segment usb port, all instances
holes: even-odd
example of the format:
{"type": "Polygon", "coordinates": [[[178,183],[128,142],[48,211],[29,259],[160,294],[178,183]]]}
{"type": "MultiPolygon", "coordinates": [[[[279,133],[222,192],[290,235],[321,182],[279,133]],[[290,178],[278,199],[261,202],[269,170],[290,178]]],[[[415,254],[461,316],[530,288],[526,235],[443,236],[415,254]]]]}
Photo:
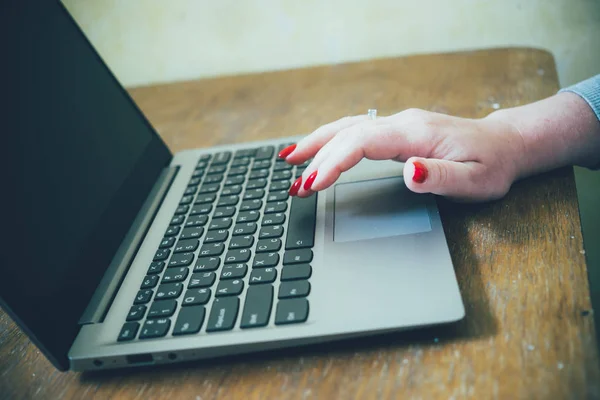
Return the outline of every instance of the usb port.
{"type": "Polygon", "coordinates": [[[136,354],[138,355],[134,355],[128,356],[126,357],[128,364],[141,364],[152,363],[153,359],[152,354],[136,354]]]}

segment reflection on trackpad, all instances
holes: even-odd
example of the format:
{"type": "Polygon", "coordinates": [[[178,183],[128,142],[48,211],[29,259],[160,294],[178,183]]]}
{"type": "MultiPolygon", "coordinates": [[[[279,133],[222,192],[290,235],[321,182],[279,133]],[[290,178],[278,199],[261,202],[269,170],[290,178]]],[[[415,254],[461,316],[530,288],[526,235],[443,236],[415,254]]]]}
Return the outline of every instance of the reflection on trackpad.
{"type": "Polygon", "coordinates": [[[334,242],[345,242],[419,233],[431,231],[431,224],[428,212],[422,195],[415,194],[406,188],[402,176],[341,184],[336,185],[334,189],[334,242]]]}

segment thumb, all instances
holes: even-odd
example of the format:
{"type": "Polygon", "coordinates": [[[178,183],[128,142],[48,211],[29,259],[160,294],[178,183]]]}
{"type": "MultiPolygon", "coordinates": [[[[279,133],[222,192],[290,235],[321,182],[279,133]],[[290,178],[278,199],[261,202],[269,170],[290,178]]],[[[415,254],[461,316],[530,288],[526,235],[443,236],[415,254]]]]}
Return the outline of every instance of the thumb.
{"type": "Polygon", "coordinates": [[[473,200],[487,197],[481,188],[474,184],[473,179],[481,165],[475,162],[460,162],[436,159],[430,159],[415,157],[411,157],[405,162],[403,173],[406,186],[412,191],[418,193],[432,193],[438,195],[462,199],[468,199],[473,200]]]}

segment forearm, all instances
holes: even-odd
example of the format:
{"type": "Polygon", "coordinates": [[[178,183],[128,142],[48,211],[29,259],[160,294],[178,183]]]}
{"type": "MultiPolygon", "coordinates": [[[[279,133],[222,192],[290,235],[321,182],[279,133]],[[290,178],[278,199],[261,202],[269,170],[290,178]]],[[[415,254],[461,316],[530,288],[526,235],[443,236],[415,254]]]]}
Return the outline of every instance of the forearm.
{"type": "Polygon", "coordinates": [[[489,115],[487,119],[497,119],[507,123],[519,130],[523,139],[523,145],[524,151],[519,162],[520,168],[519,178],[521,178],[567,165],[577,165],[590,168],[600,166],[600,122],[591,105],[579,95],[571,92],[562,92],[554,96],[528,105],[497,111],[489,115]]]}

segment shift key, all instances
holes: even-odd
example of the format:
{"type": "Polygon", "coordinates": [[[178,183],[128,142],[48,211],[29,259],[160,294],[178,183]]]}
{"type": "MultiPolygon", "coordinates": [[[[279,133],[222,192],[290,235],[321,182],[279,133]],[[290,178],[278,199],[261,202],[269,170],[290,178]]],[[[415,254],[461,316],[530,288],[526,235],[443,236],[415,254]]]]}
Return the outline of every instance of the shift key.
{"type": "Polygon", "coordinates": [[[240,327],[245,328],[262,327],[268,324],[273,301],[273,286],[269,284],[263,284],[252,286],[248,289],[246,297],[245,304],[240,327]]]}

